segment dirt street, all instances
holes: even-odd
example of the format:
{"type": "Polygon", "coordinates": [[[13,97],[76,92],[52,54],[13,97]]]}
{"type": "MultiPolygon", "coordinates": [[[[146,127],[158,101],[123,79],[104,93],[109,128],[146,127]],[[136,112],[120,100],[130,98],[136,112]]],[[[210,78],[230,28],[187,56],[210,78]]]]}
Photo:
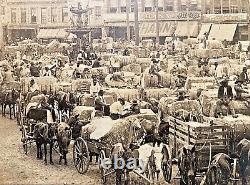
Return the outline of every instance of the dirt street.
{"type": "Polygon", "coordinates": [[[68,166],[60,165],[58,164],[59,158],[58,154],[54,154],[54,161],[55,165],[45,165],[43,162],[36,159],[36,155],[35,144],[30,148],[28,155],[23,154],[22,146],[20,140],[21,134],[15,121],[0,117],[0,184],[56,184],[78,184],[95,185],[100,184],[100,178],[99,171],[97,166],[91,166],[89,172],[85,175],[80,175],[76,170],[73,165],[72,157],[72,153],[68,154],[69,162],[68,166]]]}

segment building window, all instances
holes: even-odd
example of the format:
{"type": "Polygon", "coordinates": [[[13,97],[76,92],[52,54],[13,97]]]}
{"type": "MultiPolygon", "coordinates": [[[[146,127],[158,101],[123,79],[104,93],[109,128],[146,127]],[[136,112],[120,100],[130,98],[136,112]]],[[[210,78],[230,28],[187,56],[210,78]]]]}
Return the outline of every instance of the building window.
{"type": "Polygon", "coordinates": [[[101,15],[101,6],[96,6],[95,9],[95,16],[100,17],[101,15]]]}
{"type": "Polygon", "coordinates": [[[16,23],[16,10],[17,9],[13,8],[11,10],[11,23],[16,23]]]}
{"type": "Polygon", "coordinates": [[[126,7],[127,6],[123,7],[120,8],[122,13],[126,13],[126,7]]]}
{"type": "Polygon", "coordinates": [[[36,8],[31,8],[31,23],[37,23],[37,15],[36,8]]]}
{"type": "Polygon", "coordinates": [[[1,6],[1,15],[5,15],[5,7],[3,6],[1,6]]]}
{"type": "Polygon", "coordinates": [[[158,7],[158,11],[163,11],[165,9],[162,7],[158,7]]]}
{"type": "Polygon", "coordinates": [[[111,7],[110,9],[110,13],[117,13],[117,8],[115,7],[111,7]]]}
{"type": "Polygon", "coordinates": [[[57,11],[56,13],[57,9],[55,8],[51,8],[51,22],[53,23],[57,22],[57,11]]]}
{"type": "Polygon", "coordinates": [[[26,23],[27,16],[26,15],[26,8],[21,8],[21,23],[26,23]]]}
{"type": "Polygon", "coordinates": [[[173,11],[174,3],[174,1],[172,0],[166,0],[165,3],[165,11],[173,11]]]}
{"type": "Polygon", "coordinates": [[[62,11],[62,22],[65,22],[63,23],[68,22],[68,8],[63,8],[62,11]]]}
{"type": "Polygon", "coordinates": [[[145,12],[149,12],[153,11],[153,8],[151,7],[145,7],[145,12]]]}
{"type": "Polygon", "coordinates": [[[41,8],[41,22],[42,24],[46,24],[47,20],[47,9],[45,8],[41,8]]]}

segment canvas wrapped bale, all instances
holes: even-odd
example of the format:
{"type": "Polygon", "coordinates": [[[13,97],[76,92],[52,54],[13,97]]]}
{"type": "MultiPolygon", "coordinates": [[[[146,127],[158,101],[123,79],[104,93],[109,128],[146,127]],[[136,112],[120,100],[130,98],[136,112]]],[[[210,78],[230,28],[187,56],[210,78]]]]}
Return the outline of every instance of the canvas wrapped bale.
{"type": "Polygon", "coordinates": [[[109,68],[105,66],[104,67],[92,68],[91,67],[91,71],[90,69],[92,75],[102,76],[104,79],[109,73],[109,68]]]}
{"type": "Polygon", "coordinates": [[[140,82],[140,76],[136,76],[134,73],[130,72],[122,72],[122,75],[120,75],[122,79],[118,79],[116,80],[114,79],[114,75],[112,74],[107,75],[105,79],[105,83],[110,87],[117,87],[121,88],[124,87],[129,87],[138,86],[140,82]]]}
{"type": "Polygon", "coordinates": [[[190,77],[199,77],[200,75],[200,71],[201,73],[202,68],[200,68],[196,65],[197,66],[189,66],[187,72],[187,76],[190,77]]]}
{"type": "Polygon", "coordinates": [[[159,109],[161,113],[162,118],[164,119],[171,115],[170,108],[172,104],[176,101],[176,97],[162,97],[159,102],[159,109]]]}
{"type": "Polygon", "coordinates": [[[122,89],[114,88],[110,88],[106,90],[105,93],[106,94],[111,94],[115,95],[113,96],[115,100],[115,97],[122,98],[123,98],[127,101],[132,101],[130,100],[137,99],[139,97],[139,93],[138,89],[122,89]]]}
{"type": "Polygon", "coordinates": [[[210,49],[220,49],[224,48],[224,47],[221,41],[217,40],[207,40],[207,48],[210,49]]]}
{"type": "Polygon", "coordinates": [[[27,92],[26,93],[31,89],[29,88],[30,82],[33,78],[34,80],[37,84],[39,88],[40,91],[45,91],[49,92],[51,91],[55,91],[57,86],[57,79],[53,77],[28,77],[26,78],[22,78],[20,79],[21,85],[23,92],[27,92]]]}
{"type": "Polygon", "coordinates": [[[119,63],[121,67],[122,67],[135,62],[136,61],[136,57],[133,55],[129,56],[116,56],[115,58],[119,63]]]}
{"type": "Polygon", "coordinates": [[[72,90],[74,91],[78,91],[85,90],[87,92],[91,91],[90,90],[91,83],[91,79],[75,79],[77,80],[72,80],[72,90]]]}
{"type": "Polygon", "coordinates": [[[235,142],[239,142],[241,140],[245,138],[246,139],[250,139],[250,116],[240,114],[239,116],[238,114],[238,118],[232,118],[232,116],[226,116],[221,119],[216,119],[219,121],[223,124],[226,125],[231,126],[231,128],[234,133],[235,138],[235,142]]]}
{"type": "Polygon", "coordinates": [[[199,58],[208,58],[209,56],[209,50],[207,49],[199,49],[195,50],[195,56],[199,58]]]}
{"type": "Polygon", "coordinates": [[[66,82],[58,82],[56,86],[56,91],[73,92],[71,91],[73,91],[72,83],[66,82]]]}
{"type": "MultiPolygon", "coordinates": [[[[84,95],[80,97],[80,101],[81,105],[88,106],[92,106],[93,108],[93,105],[94,107],[95,97],[89,94],[84,94],[84,95]]],[[[116,101],[112,95],[109,95],[105,93],[105,95],[103,97],[106,104],[110,105],[116,101]]]]}
{"type": "Polygon", "coordinates": [[[14,81],[9,81],[11,82],[7,82],[2,85],[0,89],[1,89],[1,91],[13,90],[14,89],[18,91],[21,90],[22,86],[20,82],[14,81]]]}
{"type": "Polygon", "coordinates": [[[142,82],[141,81],[143,88],[150,87],[156,87],[160,84],[159,83],[164,87],[170,87],[174,88],[176,85],[178,79],[176,78],[171,74],[169,74],[163,71],[160,71],[159,73],[161,76],[161,80],[162,81],[158,82],[158,77],[156,75],[150,74],[149,73],[149,68],[144,72],[142,82]]]}
{"type": "Polygon", "coordinates": [[[200,104],[197,100],[183,100],[185,101],[181,101],[173,102],[171,107],[170,108],[170,112],[172,116],[176,111],[177,111],[181,109],[187,111],[187,112],[191,112],[196,114],[199,115],[202,111],[200,104]]]}
{"type": "Polygon", "coordinates": [[[76,106],[73,111],[73,116],[78,115],[80,116],[80,121],[85,122],[85,123],[90,121],[92,117],[92,115],[94,111],[94,107],[86,106],[76,106]]]}
{"type": "Polygon", "coordinates": [[[209,57],[211,58],[218,57],[222,57],[223,55],[223,50],[221,49],[212,49],[210,50],[209,51],[209,57]]]}
{"type": "Polygon", "coordinates": [[[193,89],[209,89],[213,88],[216,84],[215,78],[213,77],[188,77],[186,81],[185,88],[186,90],[193,89]]]}
{"type": "Polygon", "coordinates": [[[121,69],[122,71],[131,72],[137,75],[140,75],[142,70],[140,65],[138,64],[130,64],[125,66],[121,69]]]}
{"type": "Polygon", "coordinates": [[[162,97],[166,96],[170,96],[173,92],[173,90],[168,88],[163,88],[159,89],[155,88],[157,89],[147,89],[149,88],[145,89],[147,99],[149,99],[154,98],[158,100],[162,97]]]}
{"type": "Polygon", "coordinates": [[[151,62],[151,58],[137,58],[135,63],[140,65],[141,67],[141,72],[143,72],[150,66],[151,62]]]}
{"type": "Polygon", "coordinates": [[[130,144],[134,142],[138,142],[138,140],[142,138],[144,134],[144,131],[141,127],[140,120],[134,117],[127,117],[127,118],[116,120],[116,122],[110,130],[104,136],[100,138],[100,141],[107,144],[108,148],[112,148],[112,146],[118,143],[120,143],[125,146],[129,147],[130,144]],[[136,126],[138,129],[135,130],[136,126]]]}
{"type": "Polygon", "coordinates": [[[89,137],[91,139],[99,140],[99,139],[107,134],[112,128],[116,122],[117,121],[113,121],[110,117],[100,117],[102,118],[97,117],[95,118],[93,118],[90,123],[82,127],[81,132],[81,136],[84,138],[89,137]]]}

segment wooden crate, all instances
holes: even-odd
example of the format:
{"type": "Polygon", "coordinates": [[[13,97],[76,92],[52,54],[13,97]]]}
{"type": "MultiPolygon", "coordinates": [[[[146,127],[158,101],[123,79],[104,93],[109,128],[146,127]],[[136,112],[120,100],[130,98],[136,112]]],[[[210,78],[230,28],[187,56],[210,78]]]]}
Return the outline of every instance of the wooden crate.
{"type": "Polygon", "coordinates": [[[184,122],[175,118],[170,116],[168,121],[169,123],[169,144],[173,149],[172,153],[175,158],[179,149],[186,145],[195,145],[198,157],[198,165],[200,169],[208,167],[210,157],[218,153],[229,153],[231,149],[230,146],[231,146],[230,141],[231,127],[224,125],[219,122],[215,122],[211,125],[210,123],[206,122],[202,123],[194,122],[184,122]],[[211,153],[209,152],[211,147],[211,153]]]}

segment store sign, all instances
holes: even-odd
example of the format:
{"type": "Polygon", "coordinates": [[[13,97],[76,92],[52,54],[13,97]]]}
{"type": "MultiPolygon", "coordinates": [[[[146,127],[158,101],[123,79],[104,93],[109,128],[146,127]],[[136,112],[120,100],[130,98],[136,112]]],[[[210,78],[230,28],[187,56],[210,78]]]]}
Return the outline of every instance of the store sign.
{"type": "Polygon", "coordinates": [[[215,23],[216,22],[220,23],[227,22],[247,22],[248,20],[248,18],[247,13],[236,13],[232,14],[204,14],[203,17],[203,21],[206,22],[211,22],[215,23]]]}
{"type": "MultiPolygon", "coordinates": [[[[159,17],[159,20],[191,20],[200,20],[201,18],[201,12],[195,11],[192,11],[188,12],[160,12],[158,13],[159,17]]],[[[141,19],[144,20],[155,20],[156,18],[156,13],[154,12],[143,12],[142,15],[141,19]]]]}
{"type": "MultiPolygon", "coordinates": [[[[143,37],[155,37],[156,35],[156,23],[154,22],[144,22],[140,24],[140,36],[143,37]]],[[[162,36],[170,36],[174,33],[176,26],[174,22],[163,22],[159,23],[159,35],[162,36]]]]}

